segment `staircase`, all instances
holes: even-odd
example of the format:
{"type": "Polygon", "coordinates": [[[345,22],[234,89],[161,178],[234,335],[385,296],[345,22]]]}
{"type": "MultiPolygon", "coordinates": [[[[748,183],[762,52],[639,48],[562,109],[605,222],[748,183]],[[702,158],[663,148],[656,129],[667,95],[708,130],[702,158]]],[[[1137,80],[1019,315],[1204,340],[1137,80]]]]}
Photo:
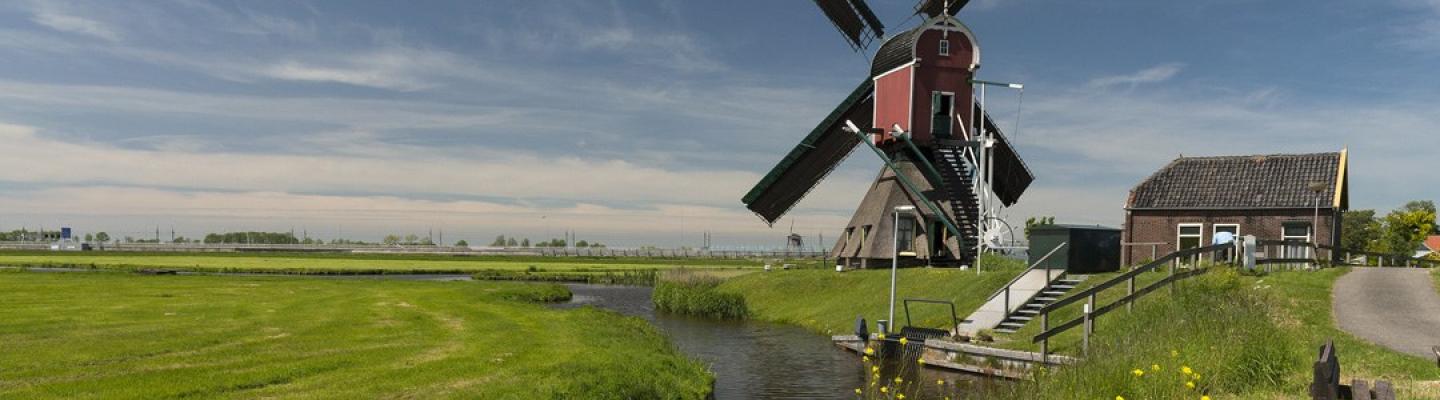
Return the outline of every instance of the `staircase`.
{"type": "MultiPolygon", "coordinates": [[[[963,234],[963,243],[968,247],[974,247],[978,242],[979,204],[974,189],[974,172],[962,146],[949,143],[937,143],[933,151],[934,164],[939,171],[942,180],[939,184],[949,201],[954,220],[963,234]]],[[[966,247],[956,258],[963,264],[972,263],[975,253],[966,247]]]]}
{"type": "Polygon", "coordinates": [[[1053,281],[1035,296],[999,323],[994,330],[999,333],[1013,333],[1024,326],[1039,315],[1039,309],[1062,298],[1064,294],[1074,289],[1083,279],[1079,279],[1069,276],[1064,276],[1053,281]]]}

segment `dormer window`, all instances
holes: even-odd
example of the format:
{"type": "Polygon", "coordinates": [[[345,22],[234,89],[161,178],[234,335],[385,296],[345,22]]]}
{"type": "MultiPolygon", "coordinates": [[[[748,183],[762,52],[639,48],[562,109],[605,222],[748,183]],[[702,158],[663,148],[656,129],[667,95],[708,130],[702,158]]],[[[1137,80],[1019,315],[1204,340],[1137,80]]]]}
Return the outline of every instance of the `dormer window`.
{"type": "Polygon", "coordinates": [[[950,56],[950,44],[948,40],[941,40],[939,43],[939,56],[950,56]]]}

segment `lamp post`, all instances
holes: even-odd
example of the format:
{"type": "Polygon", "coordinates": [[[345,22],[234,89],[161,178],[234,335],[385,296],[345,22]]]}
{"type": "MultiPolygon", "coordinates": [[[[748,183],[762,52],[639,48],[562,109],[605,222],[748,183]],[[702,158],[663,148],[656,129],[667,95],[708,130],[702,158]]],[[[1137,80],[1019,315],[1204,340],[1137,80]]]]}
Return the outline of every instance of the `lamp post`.
{"type": "Polygon", "coordinates": [[[915,207],[911,205],[903,205],[895,207],[894,212],[894,224],[892,227],[893,234],[892,257],[892,270],[890,286],[889,313],[885,333],[888,333],[895,322],[894,315],[899,252],[899,231],[898,229],[901,212],[908,214],[914,212],[915,207]]]}
{"type": "MultiPolygon", "coordinates": [[[[1318,233],[1319,205],[1323,193],[1327,187],[1326,182],[1314,181],[1308,184],[1309,189],[1316,194],[1316,197],[1314,207],[1314,217],[1312,221],[1310,243],[1318,245],[1318,233]]],[[[1332,247],[1336,243],[1331,243],[1332,247]]],[[[1318,257],[1317,253],[1314,257],[1318,257]]]]}
{"type": "MultiPolygon", "coordinates": [[[[981,271],[981,257],[984,252],[984,242],[988,230],[986,225],[990,220],[988,215],[991,211],[993,191],[992,183],[994,176],[993,170],[994,164],[990,148],[994,145],[995,140],[991,131],[985,129],[985,114],[987,110],[985,103],[987,87],[993,86],[1018,90],[1023,97],[1024,84],[1000,82],[971,79],[970,84],[978,86],[980,94],[979,98],[981,111],[978,115],[972,115],[976,129],[976,139],[980,144],[976,152],[978,157],[977,166],[980,170],[978,175],[983,182],[977,188],[980,193],[980,214],[976,226],[977,232],[975,268],[978,275],[981,271]]],[[[1018,129],[1018,113],[1017,115],[1017,131],[1018,129]]]]}

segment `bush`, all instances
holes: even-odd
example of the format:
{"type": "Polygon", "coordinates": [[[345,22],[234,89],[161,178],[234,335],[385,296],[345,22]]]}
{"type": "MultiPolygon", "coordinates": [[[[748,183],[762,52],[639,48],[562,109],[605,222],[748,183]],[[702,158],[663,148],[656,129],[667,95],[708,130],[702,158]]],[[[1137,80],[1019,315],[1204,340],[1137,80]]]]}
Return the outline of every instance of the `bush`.
{"type": "Polygon", "coordinates": [[[652,300],[657,310],[666,312],[717,319],[743,319],[749,314],[742,294],[723,292],[717,289],[722,280],[718,278],[685,273],[681,272],[657,283],[652,294],[652,300]]]}

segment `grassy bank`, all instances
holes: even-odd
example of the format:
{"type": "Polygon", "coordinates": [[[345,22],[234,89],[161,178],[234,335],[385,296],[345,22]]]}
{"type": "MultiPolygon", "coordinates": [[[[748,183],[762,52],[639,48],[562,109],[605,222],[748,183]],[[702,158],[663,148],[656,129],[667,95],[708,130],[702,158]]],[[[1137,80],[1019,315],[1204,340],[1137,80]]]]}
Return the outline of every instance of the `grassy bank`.
{"type": "Polygon", "coordinates": [[[717,290],[723,281],[720,277],[689,273],[669,274],[657,283],[652,294],[652,300],[657,310],[666,312],[717,319],[743,319],[749,314],[745,299],[741,294],[717,290]]]}
{"type": "MultiPolygon", "coordinates": [[[[1326,340],[1334,338],[1342,365],[1344,378],[1389,379],[1397,384],[1402,398],[1440,398],[1435,381],[1440,375],[1432,361],[1402,354],[1362,341],[1336,328],[1331,311],[1331,287],[1347,269],[1330,269],[1317,272],[1279,272],[1261,277],[1243,276],[1229,270],[1220,270],[1182,283],[1174,296],[1163,290],[1140,300],[1131,314],[1121,310],[1098,319],[1089,359],[1079,366],[1057,369],[1032,384],[1020,385],[1011,396],[1019,398],[1196,398],[1205,393],[1217,398],[1305,398],[1316,348],[1326,340]],[[1189,367],[1193,374],[1184,374],[1183,367],[1189,367]]],[[[1079,353],[1079,330],[1056,337],[1051,347],[1065,353],[1079,353]]],[[[1008,345],[1020,348],[1034,348],[1027,341],[1038,329],[1029,325],[1008,345]]]]}
{"type": "Polygon", "coordinates": [[[705,259],[657,259],[633,257],[613,257],[463,256],[437,255],[342,254],[305,253],[164,253],[86,252],[61,253],[49,252],[0,252],[0,265],[12,266],[126,269],[150,269],[157,268],[209,272],[244,272],[314,274],[391,273],[449,273],[464,274],[490,270],[507,271],[543,270],[553,272],[588,272],[684,268],[754,270],[765,263],[761,260],[705,259]]]}
{"type": "Polygon", "coordinates": [[[265,397],[400,398],[703,398],[713,380],[701,365],[682,356],[654,328],[642,320],[595,309],[554,310],[533,302],[566,299],[570,293],[561,286],[481,282],[414,282],[266,277],[144,276],[116,273],[42,273],[0,272],[0,344],[0,398],[261,398],[265,397]]]}
{"type": "MultiPolygon", "coordinates": [[[[802,326],[824,334],[841,334],[853,332],[856,316],[863,315],[872,326],[875,320],[887,318],[890,269],[869,269],[838,273],[832,270],[800,270],[757,272],[728,279],[717,288],[720,292],[742,295],[752,318],[802,326]]],[[[961,319],[980,306],[989,295],[1020,273],[1024,266],[1017,260],[987,257],[983,274],[955,269],[915,268],[901,269],[898,275],[896,317],[900,324],[904,324],[904,312],[899,300],[910,298],[954,301],[961,319]]],[[[912,310],[915,326],[944,327],[950,324],[949,307],[930,304],[915,304],[912,310]]]]}

